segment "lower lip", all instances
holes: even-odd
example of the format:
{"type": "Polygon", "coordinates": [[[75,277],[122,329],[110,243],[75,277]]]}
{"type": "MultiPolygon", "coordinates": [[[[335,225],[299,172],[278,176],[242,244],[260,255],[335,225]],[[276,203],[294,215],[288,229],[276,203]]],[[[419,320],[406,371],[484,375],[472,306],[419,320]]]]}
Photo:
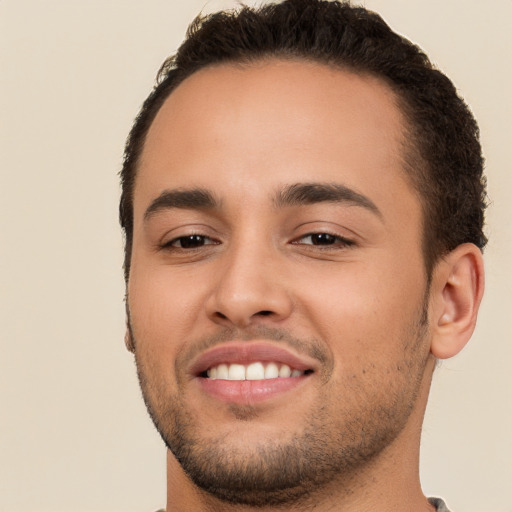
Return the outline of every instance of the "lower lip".
{"type": "Polygon", "coordinates": [[[305,383],[305,382],[311,375],[304,375],[300,377],[280,378],[260,380],[253,380],[234,381],[219,379],[197,378],[204,392],[217,399],[223,402],[246,405],[271,399],[295,389],[305,383]]]}

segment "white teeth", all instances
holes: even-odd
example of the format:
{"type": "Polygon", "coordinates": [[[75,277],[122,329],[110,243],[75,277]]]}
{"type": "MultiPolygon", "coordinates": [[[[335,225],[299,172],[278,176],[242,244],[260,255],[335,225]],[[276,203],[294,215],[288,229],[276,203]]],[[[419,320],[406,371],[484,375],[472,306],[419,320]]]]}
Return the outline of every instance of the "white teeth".
{"type": "Polygon", "coordinates": [[[291,376],[291,370],[289,366],[287,365],[282,365],[279,371],[279,377],[283,378],[287,378],[291,376]]]}
{"type": "Polygon", "coordinates": [[[224,363],[210,368],[206,371],[207,377],[213,380],[217,379],[238,381],[247,380],[259,380],[280,378],[301,377],[305,372],[296,369],[292,370],[288,365],[284,364],[280,365],[276,363],[272,362],[264,364],[261,362],[254,362],[247,365],[234,363],[229,365],[224,363]]]}
{"type": "Polygon", "coordinates": [[[245,370],[245,366],[240,364],[232,364],[229,366],[228,375],[228,380],[245,380],[246,374],[245,370]]]}
{"type": "Polygon", "coordinates": [[[256,362],[248,365],[245,372],[247,380],[263,380],[265,377],[265,369],[262,363],[256,362]]]}
{"type": "Polygon", "coordinates": [[[265,371],[265,379],[270,379],[277,378],[279,375],[279,370],[278,366],[274,363],[270,363],[266,366],[265,371]]]}
{"type": "Polygon", "coordinates": [[[217,373],[216,377],[217,379],[221,379],[228,380],[228,374],[229,376],[228,370],[228,366],[225,364],[219,364],[221,365],[217,366],[217,373]]]}

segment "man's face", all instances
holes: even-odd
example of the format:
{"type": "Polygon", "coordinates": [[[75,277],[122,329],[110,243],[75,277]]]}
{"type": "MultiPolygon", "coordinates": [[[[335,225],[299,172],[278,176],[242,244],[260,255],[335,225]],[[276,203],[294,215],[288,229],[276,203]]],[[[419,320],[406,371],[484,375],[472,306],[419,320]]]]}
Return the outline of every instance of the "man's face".
{"type": "Polygon", "coordinates": [[[400,435],[408,421],[423,380],[429,352],[428,328],[425,324],[426,279],[421,250],[421,205],[401,169],[403,122],[392,92],[378,80],[306,62],[271,61],[243,67],[221,66],[199,71],[182,83],[165,102],[150,129],[142,155],[134,190],[134,233],[128,304],[140,380],[146,403],[162,437],[195,483],[224,500],[257,504],[297,499],[305,492],[360,469],[400,435]]]}

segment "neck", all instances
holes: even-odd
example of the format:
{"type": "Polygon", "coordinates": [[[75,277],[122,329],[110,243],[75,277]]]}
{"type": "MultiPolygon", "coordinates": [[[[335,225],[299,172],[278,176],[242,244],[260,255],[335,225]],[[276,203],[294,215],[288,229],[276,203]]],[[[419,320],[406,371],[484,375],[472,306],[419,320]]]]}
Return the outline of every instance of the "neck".
{"type": "Polygon", "coordinates": [[[277,511],[282,512],[299,510],[303,511],[328,512],[326,511],[360,512],[364,510],[379,510],[379,512],[409,512],[410,510],[432,512],[434,508],[427,500],[422,491],[419,478],[419,452],[421,428],[430,386],[430,382],[435,360],[431,357],[427,366],[420,394],[406,426],[396,439],[371,461],[350,474],[340,475],[338,479],[322,487],[299,503],[295,502],[287,506],[282,504],[278,506],[258,507],[231,504],[221,501],[196,487],[183,470],[171,452],[167,452],[167,512],[177,512],[183,510],[193,510],[199,512],[265,512],[277,511]]]}

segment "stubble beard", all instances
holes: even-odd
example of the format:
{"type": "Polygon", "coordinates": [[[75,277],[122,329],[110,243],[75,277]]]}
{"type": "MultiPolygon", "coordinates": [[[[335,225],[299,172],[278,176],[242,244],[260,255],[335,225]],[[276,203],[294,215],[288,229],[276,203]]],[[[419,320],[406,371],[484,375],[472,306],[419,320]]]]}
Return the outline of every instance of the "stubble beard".
{"type": "MultiPolygon", "coordinates": [[[[381,376],[385,379],[395,379],[394,383],[383,391],[384,383],[371,391],[356,383],[347,385],[345,389],[346,397],[341,397],[335,409],[319,397],[319,403],[304,421],[305,425],[285,439],[266,439],[253,446],[234,445],[226,434],[207,438],[208,426],[193,416],[182,395],[170,393],[152,377],[151,383],[147,376],[152,374],[136,350],[137,371],[144,400],[150,415],[165,444],[197,487],[219,500],[233,504],[257,507],[295,505],[308,502],[330,484],[353,481],[357,474],[374,461],[383,450],[392,443],[404,428],[416,402],[428,354],[418,349],[427,332],[427,321],[424,308],[421,317],[415,321],[403,343],[405,352],[404,359],[396,364],[397,374],[381,376]]],[[[234,418],[241,422],[251,421],[259,413],[251,406],[230,406],[234,418]]]]}

